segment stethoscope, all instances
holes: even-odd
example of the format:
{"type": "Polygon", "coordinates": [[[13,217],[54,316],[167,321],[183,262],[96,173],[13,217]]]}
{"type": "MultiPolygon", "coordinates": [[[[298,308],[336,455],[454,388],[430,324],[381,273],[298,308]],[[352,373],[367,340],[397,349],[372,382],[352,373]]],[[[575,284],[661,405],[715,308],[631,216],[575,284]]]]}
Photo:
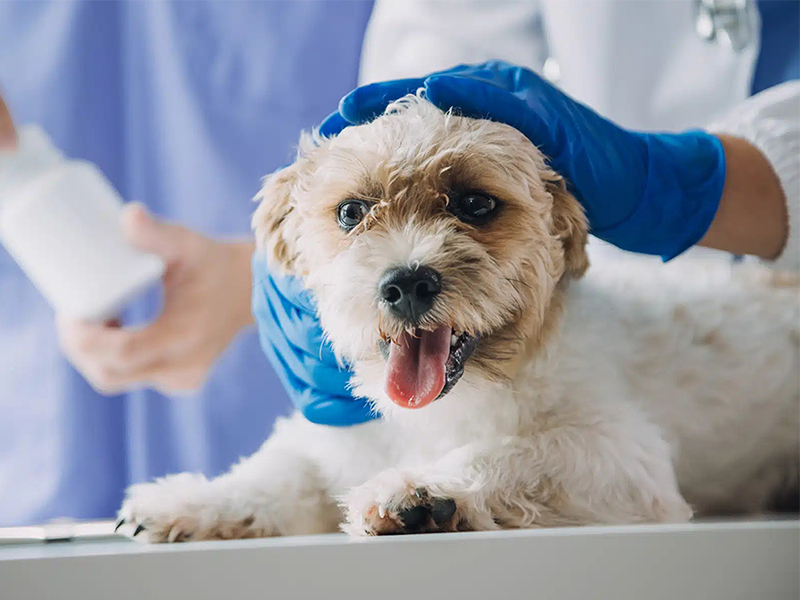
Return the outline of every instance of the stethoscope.
{"type": "Polygon", "coordinates": [[[757,38],[758,17],[754,0],[695,0],[695,28],[698,35],[703,39],[709,42],[716,43],[729,47],[734,52],[739,53],[755,42],[757,38]]]}

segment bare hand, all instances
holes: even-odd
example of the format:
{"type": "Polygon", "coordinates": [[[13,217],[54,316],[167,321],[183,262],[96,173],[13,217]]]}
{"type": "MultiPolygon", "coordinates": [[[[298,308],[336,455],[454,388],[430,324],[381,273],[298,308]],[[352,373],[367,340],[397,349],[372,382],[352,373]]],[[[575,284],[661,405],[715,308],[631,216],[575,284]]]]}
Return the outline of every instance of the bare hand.
{"type": "Polygon", "coordinates": [[[165,392],[183,392],[195,390],[202,386],[213,364],[238,331],[252,322],[250,306],[251,278],[250,259],[254,246],[248,242],[231,243],[217,242],[185,228],[156,220],[141,205],[130,205],[124,216],[124,228],[131,243],[141,249],[161,256],[167,264],[164,282],[165,298],[163,314],[152,323],[142,328],[120,328],[112,324],[96,324],[65,318],[58,318],[59,341],[67,357],[97,390],[108,395],[139,387],[150,386],[165,392]]]}

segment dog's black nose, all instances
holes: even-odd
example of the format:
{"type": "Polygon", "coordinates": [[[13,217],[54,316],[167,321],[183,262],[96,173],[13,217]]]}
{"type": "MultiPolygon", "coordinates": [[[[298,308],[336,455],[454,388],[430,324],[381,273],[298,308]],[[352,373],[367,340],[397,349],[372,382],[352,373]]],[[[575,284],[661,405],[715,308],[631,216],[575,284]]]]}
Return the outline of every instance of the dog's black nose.
{"type": "Polygon", "coordinates": [[[441,278],[438,272],[428,267],[422,266],[415,269],[400,267],[389,269],[382,278],[379,285],[380,296],[397,316],[412,323],[416,323],[422,315],[432,307],[435,297],[441,292],[441,278]]]}

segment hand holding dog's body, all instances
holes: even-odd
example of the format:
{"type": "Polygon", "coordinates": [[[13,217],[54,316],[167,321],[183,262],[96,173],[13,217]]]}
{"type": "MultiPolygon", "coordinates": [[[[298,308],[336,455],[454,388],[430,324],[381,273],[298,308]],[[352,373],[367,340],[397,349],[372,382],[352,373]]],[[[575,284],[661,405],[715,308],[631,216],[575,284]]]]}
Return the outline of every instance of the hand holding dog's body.
{"type": "Polygon", "coordinates": [[[731,271],[729,264],[670,265],[654,274],[649,264],[598,265],[584,282],[586,227],[580,208],[529,141],[509,126],[444,115],[427,103],[409,100],[394,113],[306,148],[296,164],[268,180],[254,224],[275,265],[304,278],[318,299],[322,322],[337,352],[355,367],[355,392],[371,399],[385,418],[346,429],[317,426],[298,415],[280,423],[260,451],[215,481],[185,474],[131,488],[120,516],[154,541],[240,537],[334,531],[341,522],[354,534],[549,526],[568,524],[682,521],[696,512],[763,510],[782,481],[796,484],[798,441],[798,314],[796,281],[775,282],[761,272],[731,271]],[[387,393],[387,363],[411,327],[377,293],[383,274],[399,265],[426,266],[441,274],[441,292],[412,328],[425,344],[442,325],[478,341],[461,378],[441,397],[417,410],[406,408],[396,392],[387,393]],[[464,188],[499,198],[501,209],[481,226],[462,222],[449,204],[464,188]],[[369,203],[370,212],[349,234],[337,222],[338,206],[353,198],[369,203]]]}

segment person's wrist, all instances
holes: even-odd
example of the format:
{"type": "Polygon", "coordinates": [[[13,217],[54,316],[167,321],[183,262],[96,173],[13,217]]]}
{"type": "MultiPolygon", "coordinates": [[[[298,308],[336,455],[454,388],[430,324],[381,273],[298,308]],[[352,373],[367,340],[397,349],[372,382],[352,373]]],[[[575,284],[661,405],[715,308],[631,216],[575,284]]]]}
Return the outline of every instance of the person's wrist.
{"type": "Polygon", "coordinates": [[[623,249],[641,253],[659,255],[666,261],[674,258],[699,242],[709,229],[719,207],[726,176],[725,148],[717,137],[702,131],[690,131],[679,134],[634,134],[645,141],[647,150],[647,171],[645,188],[641,198],[627,219],[614,226],[593,231],[593,234],[623,249]]]}
{"type": "Polygon", "coordinates": [[[718,212],[699,245],[739,254],[748,254],[770,260],[780,256],[787,242],[789,227],[786,198],[781,182],[773,166],[760,149],[746,139],[729,135],[720,134],[719,138],[725,150],[727,167],[726,178],[718,212]]]}

